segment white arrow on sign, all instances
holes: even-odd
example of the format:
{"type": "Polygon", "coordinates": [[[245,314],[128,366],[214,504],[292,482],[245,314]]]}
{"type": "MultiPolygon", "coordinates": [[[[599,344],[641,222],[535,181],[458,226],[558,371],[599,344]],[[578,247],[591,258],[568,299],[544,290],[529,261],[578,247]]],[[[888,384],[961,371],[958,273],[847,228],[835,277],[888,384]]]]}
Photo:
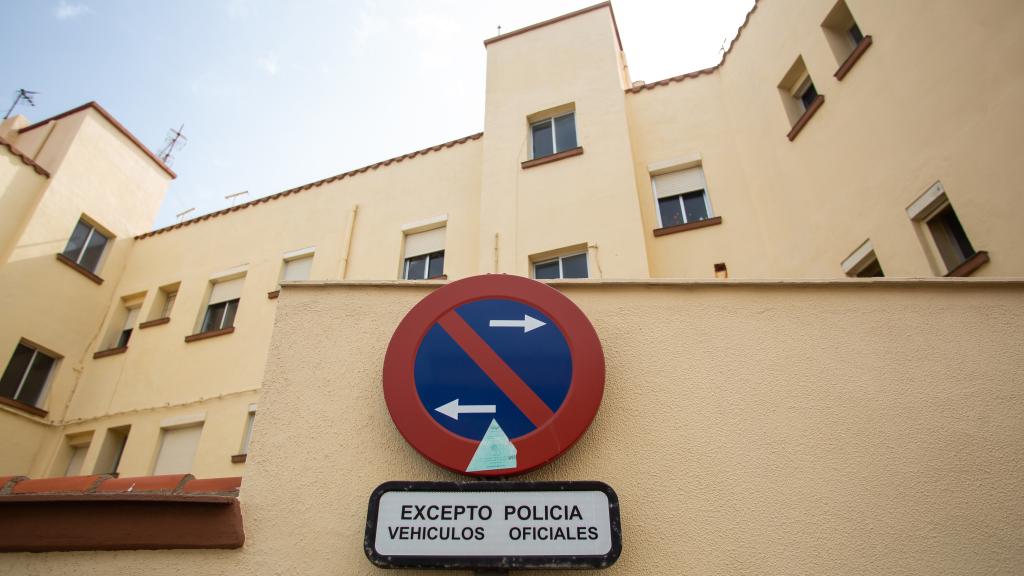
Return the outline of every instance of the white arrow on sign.
{"type": "Polygon", "coordinates": [[[500,327],[523,328],[524,333],[546,325],[546,323],[528,315],[524,315],[524,320],[490,320],[489,327],[500,327]]]}
{"type": "Polygon", "coordinates": [[[456,399],[435,409],[437,411],[448,416],[453,419],[458,420],[460,413],[464,414],[473,413],[496,413],[496,405],[459,405],[459,399],[456,399]]]}

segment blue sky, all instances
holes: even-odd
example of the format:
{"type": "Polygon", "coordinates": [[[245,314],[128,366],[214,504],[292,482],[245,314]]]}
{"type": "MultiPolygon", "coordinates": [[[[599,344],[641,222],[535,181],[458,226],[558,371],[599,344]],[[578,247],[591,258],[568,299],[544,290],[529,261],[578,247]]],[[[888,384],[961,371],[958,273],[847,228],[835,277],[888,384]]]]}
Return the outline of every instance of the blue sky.
{"type": "MultiPolygon", "coordinates": [[[[184,123],[188,144],[177,152],[171,166],[180,176],[170,186],[156,226],[172,224],[176,213],[195,207],[189,218],[230,206],[225,195],[248,190],[245,201],[483,130],[485,51],[481,41],[495,35],[497,24],[506,32],[593,4],[595,0],[368,0],[334,1],[176,0],[168,3],[125,0],[24,0],[5,3],[5,32],[0,37],[0,102],[5,112],[18,88],[38,91],[35,108],[21,106],[16,110],[34,122],[95,99],[151,149],[160,150],[170,128],[184,123]]],[[[633,78],[652,81],[717,64],[723,41],[732,38],[754,0],[620,0],[613,5],[633,78]]]]}

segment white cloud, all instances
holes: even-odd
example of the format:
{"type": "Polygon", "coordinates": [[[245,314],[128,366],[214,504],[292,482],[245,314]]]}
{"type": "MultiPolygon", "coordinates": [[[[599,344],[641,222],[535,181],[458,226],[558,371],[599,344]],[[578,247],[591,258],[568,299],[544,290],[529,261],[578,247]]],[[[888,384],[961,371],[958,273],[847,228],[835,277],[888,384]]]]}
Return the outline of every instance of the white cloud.
{"type": "Polygon", "coordinates": [[[278,59],[276,55],[270,54],[269,55],[261,56],[256,59],[256,64],[266,73],[271,76],[276,76],[280,69],[278,59]]]}
{"type": "Polygon", "coordinates": [[[91,8],[82,3],[69,3],[64,0],[61,0],[54,10],[54,15],[57,19],[62,20],[72,19],[87,13],[91,12],[91,8]]]}

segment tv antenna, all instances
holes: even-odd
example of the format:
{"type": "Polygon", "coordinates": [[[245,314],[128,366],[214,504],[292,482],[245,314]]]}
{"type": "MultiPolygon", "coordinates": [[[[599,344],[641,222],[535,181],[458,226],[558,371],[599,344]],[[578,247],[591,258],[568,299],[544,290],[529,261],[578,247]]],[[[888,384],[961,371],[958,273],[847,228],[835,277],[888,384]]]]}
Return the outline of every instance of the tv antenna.
{"type": "Polygon", "coordinates": [[[182,132],[184,125],[182,124],[178,130],[173,129],[169,130],[164,146],[158,154],[159,159],[166,164],[170,165],[174,158],[173,153],[176,148],[185,146],[188,140],[182,132]]]}
{"type": "Polygon", "coordinates": [[[188,209],[176,214],[176,217],[179,223],[183,221],[186,216],[195,210],[195,208],[190,208],[188,209]]]}
{"type": "Polygon", "coordinates": [[[497,35],[500,36],[501,34],[501,25],[497,25],[497,35]]]}
{"type": "Polygon", "coordinates": [[[234,207],[236,199],[240,197],[249,193],[248,191],[243,191],[241,192],[235,193],[227,195],[224,198],[231,201],[231,207],[234,207]]]}
{"type": "Polygon", "coordinates": [[[24,100],[30,105],[34,107],[35,105],[33,98],[38,92],[26,90],[27,89],[19,89],[16,93],[16,97],[14,101],[4,117],[4,120],[8,118],[16,106],[23,100],[24,100]]]}
{"type": "Polygon", "coordinates": [[[727,50],[728,37],[723,37],[723,39],[719,50],[720,54],[724,55],[727,50]]]}

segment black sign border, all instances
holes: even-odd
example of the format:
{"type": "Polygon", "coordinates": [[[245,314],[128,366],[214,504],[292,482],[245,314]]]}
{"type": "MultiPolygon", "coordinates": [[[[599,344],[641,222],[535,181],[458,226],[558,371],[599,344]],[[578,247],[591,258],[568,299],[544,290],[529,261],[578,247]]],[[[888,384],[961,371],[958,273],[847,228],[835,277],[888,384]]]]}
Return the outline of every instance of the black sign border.
{"type": "Polygon", "coordinates": [[[594,481],[514,482],[486,481],[470,482],[388,481],[378,486],[370,496],[364,539],[364,552],[372,564],[382,568],[447,569],[584,569],[607,568],[616,562],[622,551],[620,514],[618,496],[612,488],[603,482],[594,481]],[[611,538],[611,549],[604,555],[514,556],[392,556],[378,554],[375,548],[375,541],[380,499],[386,492],[510,492],[514,491],[601,491],[608,497],[611,538]]]}

